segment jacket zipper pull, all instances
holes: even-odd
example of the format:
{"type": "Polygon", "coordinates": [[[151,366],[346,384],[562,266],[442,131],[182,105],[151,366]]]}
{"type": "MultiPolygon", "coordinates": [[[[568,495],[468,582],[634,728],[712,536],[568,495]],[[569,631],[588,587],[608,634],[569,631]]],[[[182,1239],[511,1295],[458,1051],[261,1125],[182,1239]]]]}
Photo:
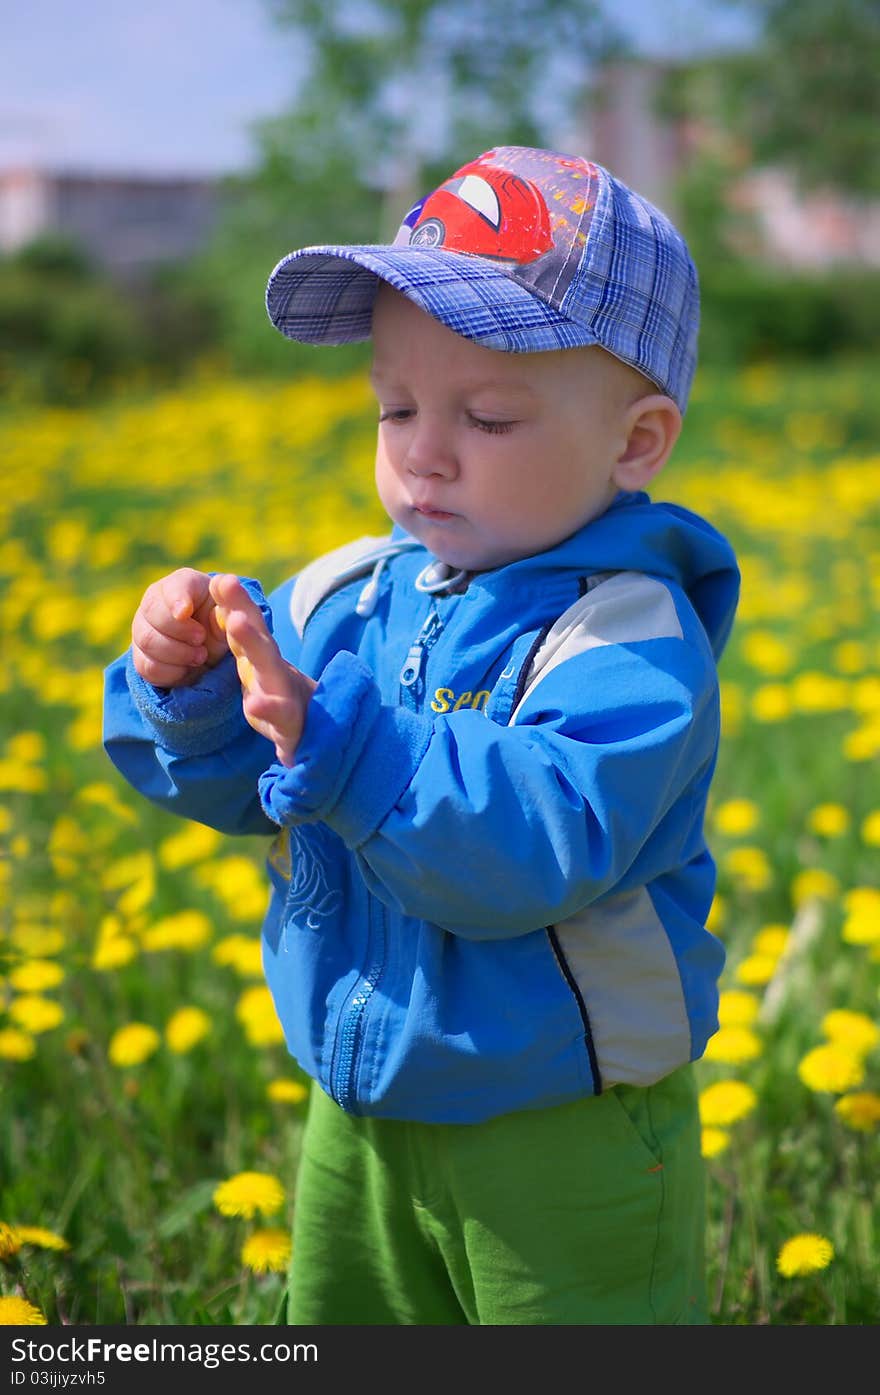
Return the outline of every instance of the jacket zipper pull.
{"type": "Polygon", "coordinates": [[[422,676],[428,649],[432,646],[443,627],[439,614],[433,609],[429,614],[416,639],[410,648],[400,672],[399,679],[401,690],[401,700],[409,707],[417,710],[420,694],[422,676]]]}

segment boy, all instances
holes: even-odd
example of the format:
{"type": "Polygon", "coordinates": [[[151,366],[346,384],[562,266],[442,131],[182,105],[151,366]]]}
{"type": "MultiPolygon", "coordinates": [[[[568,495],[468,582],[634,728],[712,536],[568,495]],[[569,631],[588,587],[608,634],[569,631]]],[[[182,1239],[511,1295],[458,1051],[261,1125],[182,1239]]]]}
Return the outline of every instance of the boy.
{"type": "Polygon", "coordinates": [[[136,788],[167,808],[232,833],[276,832],[268,860],[273,895],[263,929],[264,968],[291,1053],[314,1082],[297,1181],[289,1321],[304,1324],[636,1324],[708,1322],[703,1275],[704,1192],[692,1064],[714,1030],[723,950],[705,926],[715,880],[702,822],[719,739],[717,664],[737,606],[738,572],[729,544],[700,517],[644,493],[675,446],[695,364],[698,280],[683,240],[664,216],[594,163],[548,151],[502,146],[473,160],[408,214],[392,247],[306,248],[283,259],[268,281],[267,311],[282,334],[320,344],[372,337],[379,420],[375,483],[394,526],[389,538],[359,539],[316,561],[266,601],[256,582],[180,569],[149,587],[133,621],[131,651],[107,670],[106,748],[136,788]]]}

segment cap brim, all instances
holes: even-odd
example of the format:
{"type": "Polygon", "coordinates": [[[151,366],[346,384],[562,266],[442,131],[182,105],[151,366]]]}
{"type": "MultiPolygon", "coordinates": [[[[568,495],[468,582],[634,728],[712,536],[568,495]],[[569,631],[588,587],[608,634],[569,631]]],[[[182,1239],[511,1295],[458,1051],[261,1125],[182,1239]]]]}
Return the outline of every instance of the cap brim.
{"type": "Polygon", "coordinates": [[[370,338],[373,306],[380,281],[387,282],[452,331],[490,348],[516,352],[528,352],[579,347],[599,342],[584,325],[576,324],[519,283],[498,263],[480,256],[430,248],[372,245],[308,247],[291,253],[276,266],[269,279],[266,295],[267,312],[274,326],[288,338],[314,344],[336,345],[370,338]]]}

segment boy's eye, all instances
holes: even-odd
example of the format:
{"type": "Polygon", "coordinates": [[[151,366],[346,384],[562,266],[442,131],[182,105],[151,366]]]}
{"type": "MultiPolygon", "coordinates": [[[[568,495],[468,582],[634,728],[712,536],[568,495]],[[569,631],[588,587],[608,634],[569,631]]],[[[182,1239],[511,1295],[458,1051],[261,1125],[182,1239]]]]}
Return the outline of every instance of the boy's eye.
{"type": "Polygon", "coordinates": [[[516,423],[512,421],[507,421],[481,418],[471,413],[470,418],[474,426],[478,429],[491,434],[499,434],[512,430],[516,423]]]}
{"type": "Polygon", "coordinates": [[[379,420],[380,424],[389,421],[393,423],[399,423],[410,419],[414,414],[413,409],[405,408],[396,409],[392,408],[380,411],[379,420]]]}

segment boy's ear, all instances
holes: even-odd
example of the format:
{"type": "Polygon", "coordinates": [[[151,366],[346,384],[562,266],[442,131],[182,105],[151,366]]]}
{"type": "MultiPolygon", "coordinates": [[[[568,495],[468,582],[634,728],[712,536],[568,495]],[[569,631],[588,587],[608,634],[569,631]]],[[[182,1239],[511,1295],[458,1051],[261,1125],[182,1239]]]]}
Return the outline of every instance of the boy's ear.
{"type": "Polygon", "coordinates": [[[681,431],[682,421],[680,409],[670,397],[660,394],[653,394],[636,400],[627,410],[625,422],[625,445],[614,466],[612,476],[619,489],[630,492],[645,488],[667,461],[681,431]]]}

